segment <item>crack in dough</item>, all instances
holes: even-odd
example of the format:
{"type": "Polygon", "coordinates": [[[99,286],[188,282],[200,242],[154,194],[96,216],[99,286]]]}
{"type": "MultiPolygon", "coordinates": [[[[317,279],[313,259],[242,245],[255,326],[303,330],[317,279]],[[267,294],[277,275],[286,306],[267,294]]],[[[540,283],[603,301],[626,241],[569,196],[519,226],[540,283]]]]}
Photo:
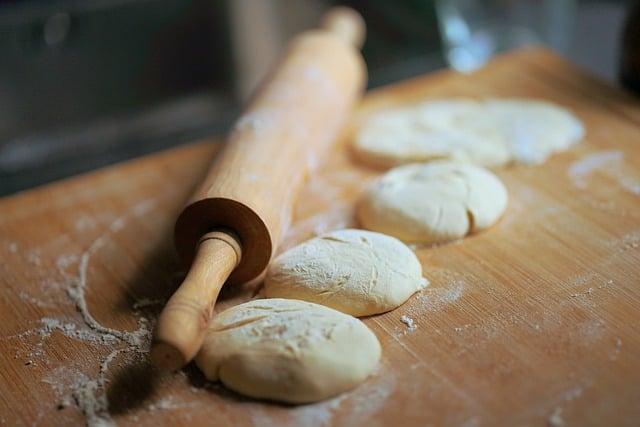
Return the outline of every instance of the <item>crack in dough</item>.
{"type": "Polygon", "coordinates": [[[355,387],[374,372],[379,362],[381,351],[380,345],[374,333],[360,320],[327,307],[302,301],[281,299],[265,299],[252,301],[235,306],[213,317],[207,329],[202,347],[196,358],[196,363],[210,381],[220,380],[229,388],[247,396],[293,403],[306,403],[325,399],[355,387]]]}
{"type": "Polygon", "coordinates": [[[366,190],[358,204],[356,212],[358,220],[364,228],[397,237],[405,242],[434,244],[459,239],[470,233],[481,231],[496,223],[506,209],[508,196],[506,188],[496,176],[487,170],[470,164],[447,161],[440,161],[423,164],[406,165],[391,170],[366,190]]]}

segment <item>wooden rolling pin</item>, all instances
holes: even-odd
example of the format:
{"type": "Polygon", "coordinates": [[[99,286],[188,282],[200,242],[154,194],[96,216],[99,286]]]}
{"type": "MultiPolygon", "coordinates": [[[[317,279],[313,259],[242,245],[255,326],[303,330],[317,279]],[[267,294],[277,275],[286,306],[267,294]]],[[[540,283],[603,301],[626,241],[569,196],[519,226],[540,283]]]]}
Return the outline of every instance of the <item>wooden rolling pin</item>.
{"type": "Polygon", "coordinates": [[[364,88],[367,70],[359,51],[364,38],[364,23],[359,14],[349,8],[339,7],[331,10],[324,18],[320,29],[303,33],[293,40],[276,70],[261,86],[247,109],[236,123],[223,150],[215,159],[206,177],[176,221],[175,241],[179,253],[190,269],[184,281],[167,303],[160,316],[152,344],[151,357],[156,366],[167,369],[177,369],[189,362],[199,349],[218,294],[223,284],[244,283],[257,277],[265,270],[289,222],[295,197],[319,158],[325,153],[337,136],[364,88]]]}

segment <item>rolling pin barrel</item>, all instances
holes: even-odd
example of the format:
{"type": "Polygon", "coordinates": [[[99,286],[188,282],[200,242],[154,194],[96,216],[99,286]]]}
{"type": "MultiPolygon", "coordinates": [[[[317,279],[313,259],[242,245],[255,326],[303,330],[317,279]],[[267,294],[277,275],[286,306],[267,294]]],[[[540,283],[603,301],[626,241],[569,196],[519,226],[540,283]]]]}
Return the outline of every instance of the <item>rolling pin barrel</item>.
{"type": "Polygon", "coordinates": [[[366,69],[358,50],[364,38],[364,25],[362,19],[355,11],[342,7],[331,10],[325,17],[321,29],[304,33],[296,37],[274,73],[258,91],[249,107],[236,123],[222,152],[216,157],[205,178],[177,220],[175,231],[176,247],[186,265],[190,265],[190,271],[184,282],[168,302],[159,319],[150,356],[157,366],[169,369],[179,368],[192,359],[199,349],[219,291],[223,283],[243,283],[258,277],[267,266],[289,222],[295,198],[306,178],[337,136],[364,87],[366,69]]]}

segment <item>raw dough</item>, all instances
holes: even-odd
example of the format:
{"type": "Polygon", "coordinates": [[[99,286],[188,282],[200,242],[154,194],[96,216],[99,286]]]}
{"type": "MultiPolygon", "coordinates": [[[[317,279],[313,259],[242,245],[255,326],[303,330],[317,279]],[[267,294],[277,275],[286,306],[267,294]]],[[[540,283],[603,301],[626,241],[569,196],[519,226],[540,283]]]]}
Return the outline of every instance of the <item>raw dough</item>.
{"type": "Polygon", "coordinates": [[[428,283],[422,277],[422,267],[416,256],[405,244],[393,237],[370,231],[348,229],[331,232],[303,243],[283,253],[272,262],[265,281],[265,296],[298,299],[318,303],[355,316],[364,316],[385,312],[396,308],[428,283]]]}
{"type": "Polygon", "coordinates": [[[357,216],[361,225],[368,229],[395,236],[407,242],[424,243],[439,243],[461,238],[470,233],[487,228],[495,223],[507,208],[507,191],[501,181],[488,170],[469,164],[446,161],[438,161],[433,163],[407,165],[393,169],[372,185],[364,194],[358,205],[357,216]]]}
{"type": "Polygon", "coordinates": [[[584,132],[581,123],[567,111],[551,103],[524,99],[491,99],[484,101],[460,98],[447,100],[434,100],[411,106],[382,111],[373,115],[362,124],[354,142],[353,149],[360,160],[377,167],[390,167],[402,164],[444,159],[462,161],[488,167],[500,166],[514,160],[525,163],[539,163],[555,152],[564,150],[582,138],[584,132]]]}
{"type": "Polygon", "coordinates": [[[196,358],[196,363],[209,380],[221,380],[227,387],[247,396],[293,403],[302,403],[322,400],[353,388],[366,379],[378,365],[381,349],[377,338],[366,325],[357,319],[329,308],[303,301],[280,299],[263,299],[248,302],[228,309],[214,317],[209,323],[202,348],[196,358]]]}
{"type": "Polygon", "coordinates": [[[485,103],[487,110],[500,124],[501,130],[506,140],[508,141],[512,159],[518,162],[528,164],[538,164],[544,162],[548,157],[556,152],[566,150],[585,136],[582,123],[568,111],[556,105],[546,102],[521,99],[490,99],[485,103]]]}

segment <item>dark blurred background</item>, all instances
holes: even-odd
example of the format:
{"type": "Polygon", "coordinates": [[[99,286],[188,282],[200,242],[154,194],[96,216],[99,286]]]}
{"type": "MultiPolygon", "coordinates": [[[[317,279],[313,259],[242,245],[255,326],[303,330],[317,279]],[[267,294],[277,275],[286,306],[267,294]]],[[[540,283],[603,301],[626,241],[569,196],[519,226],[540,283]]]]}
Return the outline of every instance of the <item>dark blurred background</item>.
{"type": "MultiPolygon", "coordinates": [[[[447,1],[413,0],[357,0],[342,2],[319,0],[20,0],[0,1],[0,196],[213,134],[224,134],[238,113],[238,109],[294,33],[315,26],[319,17],[331,4],[348,4],[363,13],[369,31],[363,51],[370,71],[370,88],[445,67],[464,69],[469,63],[468,52],[451,45],[459,33],[459,18],[449,16],[448,3],[475,3],[470,0],[447,1]]],[[[539,0],[536,11],[524,10],[527,20],[535,13],[545,35],[536,41],[523,32],[512,36],[524,44],[541,41],[611,83],[616,85],[623,23],[633,1],[539,0]]],[[[486,49],[486,43],[472,48],[486,49]]]]}

